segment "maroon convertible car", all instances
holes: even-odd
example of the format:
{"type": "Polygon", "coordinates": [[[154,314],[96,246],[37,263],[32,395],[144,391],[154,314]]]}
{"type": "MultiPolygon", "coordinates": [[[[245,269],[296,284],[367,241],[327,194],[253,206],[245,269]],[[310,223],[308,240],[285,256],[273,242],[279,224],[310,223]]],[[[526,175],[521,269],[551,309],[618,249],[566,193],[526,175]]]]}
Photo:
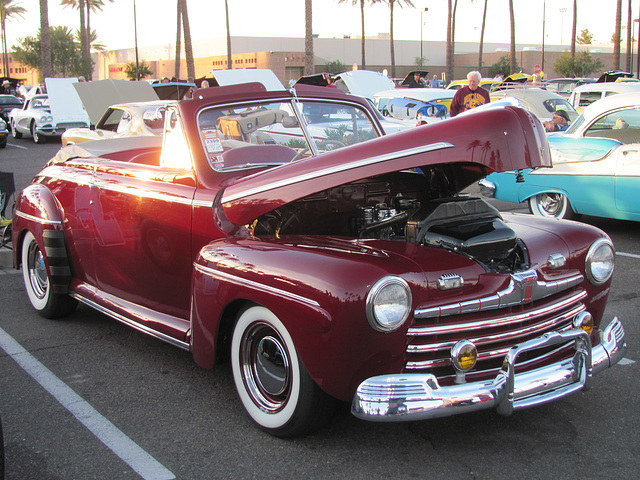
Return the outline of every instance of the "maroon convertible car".
{"type": "Polygon", "coordinates": [[[93,141],[62,148],[17,199],[13,235],[16,267],[21,269],[32,306],[45,317],[69,316],[80,301],[141,331],[189,351],[199,365],[210,369],[219,361],[230,360],[239,399],[257,426],[277,436],[298,436],[322,425],[338,400],[351,402],[355,417],[376,421],[420,420],[489,408],[504,413],[558,399],[588,386],[594,375],[619,361],[625,353],[624,329],[618,319],[603,320],[614,264],[614,249],[608,236],[597,228],[577,223],[500,212],[481,199],[458,193],[490,172],[550,166],[546,135],[537,118],[517,107],[490,109],[385,136],[380,118],[367,101],[332,89],[301,85],[289,91],[268,91],[258,83],[198,90],[194,99],[168,104],[163,136],[93,141]]]}

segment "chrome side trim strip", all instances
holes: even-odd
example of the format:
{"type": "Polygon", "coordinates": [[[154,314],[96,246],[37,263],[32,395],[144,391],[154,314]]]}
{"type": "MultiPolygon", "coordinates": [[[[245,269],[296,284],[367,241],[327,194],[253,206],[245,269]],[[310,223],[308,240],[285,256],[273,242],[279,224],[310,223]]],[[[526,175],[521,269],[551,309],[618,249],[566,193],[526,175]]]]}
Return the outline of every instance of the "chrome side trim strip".
{"type": "Polygon", "coordinates": [[[538,281],[532,282],[530,277],[536,274],[531,270],[520,274],[513,274],[508,287],[494,295],[464,302],[460,302],[441,306],[425,308],[419,308],[414,311],[414,318],[432,318],[478,312],[516,305],[531,301],[538,300],[576,286],[584,280],[584,275],[577,275],[553,282],[538,281]]]}
{"type": "Polygon", "coordinates": [[[190,349],[189,343],[181,341],[136,322],[131,319],[109,309],[73,291],[70,296],[98,311],[116,320],[141,332],[149,335],[184,350],[189,351],[190,349]]]}
{"type": "Polygon", "coordinates": [[[264,291],[268,292],[275,295],[288,298],[298,302],[313,306],[314,307],[320,307],[320,304],[314,300],[277,288],[256,282],[223,272],[202,265],[194,264],[195,269],[206,275],[210,276],[239,285],[264,291]]]}
{"type": "Polygon", "coordinates": [[[556,303],[525,313],[509,315],[502,318],[494,318],[484,319],[474,322],[440,325],[433,325],[421,327],[413,327],[408,329],[407,335],[433,335],[447,333],[454,333],[460,331],[477,330],[499,326],[527,320],[533,317],[541,316],[553,313],[555,311],[569,306],[584,299],[587,295],[586,291],[580,291],[556,303]]]}
{"type": "Polygon", "coordinates": [[[15,215],[29,221],[35,222],[44,225],[62,225],[62,221],[56,220],[50,220],[44,219],[27,214],[20,211],[16,210],[15,215]]]}
{"type": "Polygon", "coordinates": [[[368,165],[372,165],[396,158],[403,157],[454,147],[452,143],[445,142],[436,143],[363,159],[316,171],[306,174],[288,178],[284,180],[270,184],[245,190],[236,194],[224,196],[221,201],[224,204],[267,191],[305,181],[368,165]]]}
{"type": "MultiPolygon", "coordinates": [[[[113,186],[116,184],[104,184],[98,180],[97,182],[94,182],[92,186],[100,190],[108,191],[130,195],[142,198],[151,199],[192,206],[192,198],[187,198],[168,194],[160,192],[153,192],[142,188],[128,187],[123,187],[113,186]]],[[[192,192],[196,192],[194,188],[192,192]]]]}

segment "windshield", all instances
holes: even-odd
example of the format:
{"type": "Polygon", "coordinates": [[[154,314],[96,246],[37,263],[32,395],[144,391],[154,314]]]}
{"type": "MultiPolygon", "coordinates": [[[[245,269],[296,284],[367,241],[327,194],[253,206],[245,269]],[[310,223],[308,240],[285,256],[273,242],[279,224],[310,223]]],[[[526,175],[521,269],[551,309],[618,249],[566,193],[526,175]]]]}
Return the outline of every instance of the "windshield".
{"type": "Polygon", "coordinates": [[[552,113],[558,110],[564,110],[568,112],[575,113],[576,112],[572,105],[566,100],[562,98],[553,98],[546,100],[542,103],[547,111],[552,113]]]}
{"type": "Polygon", "coordinates": [[[200,135],[211,167],[215,170],[235,170],[284,164],[371,139],[377,136],[378,132],[366,111],[354,105],[323,101],[292,101],[261,103],[209,108],[200,112],[198,119],[200,135]]]}

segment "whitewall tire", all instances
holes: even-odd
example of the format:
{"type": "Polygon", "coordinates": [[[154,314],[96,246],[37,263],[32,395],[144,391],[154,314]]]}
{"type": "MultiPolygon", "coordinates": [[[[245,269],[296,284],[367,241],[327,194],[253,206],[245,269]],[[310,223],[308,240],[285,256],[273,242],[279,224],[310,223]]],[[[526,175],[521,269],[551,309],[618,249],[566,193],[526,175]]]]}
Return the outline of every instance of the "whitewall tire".
{"type": "Polygon", "coordinates": [[[235,384],[241,401],[247,412],[259,427],[275,436],[286,437],[302,435],[316,429],[325,420],[326,412],[330,411],[333,401],[314,383],[300,359],[290,334],[280,320],[267,308],[260,306],[251,306],[241,313],[237,321],[233,332],[231,350],[231,361],[235,384]]]}

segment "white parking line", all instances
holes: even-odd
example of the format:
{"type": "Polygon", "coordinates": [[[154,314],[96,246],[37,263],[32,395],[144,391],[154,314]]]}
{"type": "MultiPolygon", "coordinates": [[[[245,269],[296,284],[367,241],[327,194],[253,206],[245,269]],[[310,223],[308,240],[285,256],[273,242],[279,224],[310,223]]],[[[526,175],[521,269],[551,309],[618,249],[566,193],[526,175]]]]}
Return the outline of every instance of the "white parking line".
{"type": "Polygon", "coordinates": [[[633,258],[640,259],[640,255],[627,253],[621,252],[616,252],[617,255],[629,257],[633,258]]]}
{"type": "Polygon", "coordinates": [[[174,474],[167,469],[98,412],[88,403],[21,346],[17,341],[0,328],[0,347],[21,367],[30,375],[79,421],[88,429],[106,446],[125,462],[145,480],[170,480],[176,478],[174,474]]]}
{"type": "Polygon", "coordinates": [[[22,146],[23,145],[11,144],[8,143],[7,146],[18,148],[24,149],[28,149],[28,147],[22,146]]]}

